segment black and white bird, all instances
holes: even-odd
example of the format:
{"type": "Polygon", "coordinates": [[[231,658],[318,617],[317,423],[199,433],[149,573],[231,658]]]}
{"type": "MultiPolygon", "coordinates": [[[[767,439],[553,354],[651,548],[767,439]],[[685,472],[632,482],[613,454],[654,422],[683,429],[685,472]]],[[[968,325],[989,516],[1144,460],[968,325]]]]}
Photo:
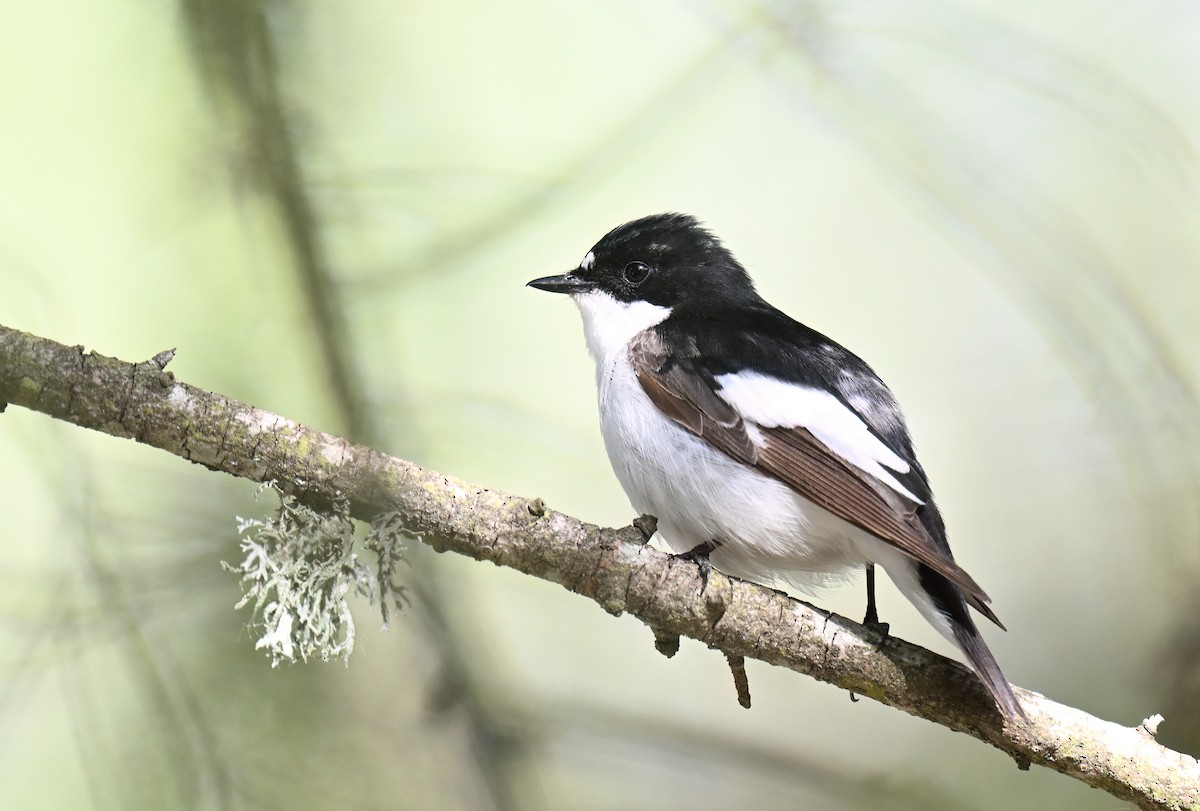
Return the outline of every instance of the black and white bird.
{"type": "MultiPolygon", "coordinates": [[[[610,463],[636,511],[656,517],[658,537],[672,553],[708,559],[721,572],[756,582],[805,588],[866,564],[869,577],[878,563],[932,626],[963,650],[1007,719],[1025,715],[971,617],[968,605],[1002,628],[983,589],[953,560],[943,522],[894,395],[864,361],[837,343],[784,314],[759,296],[749,275],[722,243],[689,215],[663,213],[620,225],[602,238],[570,273],[529,281],[534,288],[570,295],[582,314],[587,345],[595,361],[601,428],[610,463]]],[[[873,581],[868,577],[868,620],[874,615],[873,581]]]]}

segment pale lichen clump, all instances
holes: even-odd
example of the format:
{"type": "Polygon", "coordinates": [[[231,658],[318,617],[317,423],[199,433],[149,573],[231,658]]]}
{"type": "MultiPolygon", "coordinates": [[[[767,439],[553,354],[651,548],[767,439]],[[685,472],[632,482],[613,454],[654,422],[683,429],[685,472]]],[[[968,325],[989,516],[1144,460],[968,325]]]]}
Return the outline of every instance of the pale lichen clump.
{"type": "Polygon", "coordinates": [[[405,588],[395,581],[397,564],[404,560],[406,541],[411,537],[405,530],[402,516],[394,511],[376,517],[365,541],[365,547],[377,556],[377,570],[372,581],[373,591],[368,595],[372,603],[378,602],[382,617],[382,630],[388,630],[390,619],[389,606],[394,606],[397,612],[402,611],[408,600],[405,588]]]}
{"type": "Polygon", "coordinates": [[[265,649],[275,667],[282,661],[341,658],[348,661],[355,643],[355,624],[348,601],[352,591],[380,604],[385,630],[389,621],[389,605],[401,610],[405,599],[404,587],[395,583],[396,564],[403,559],[405,537],[397,516],[383,516],[366,537],[365,546],[376,555],[378,563],[375,569],[361,562],[355,550],[356,538],[348,504],[340,501],[329,512],[321,512],[296,502],[271,482],[259,490],[271,489],[281,502],[275,515],[265,519],[237,517],[244,559],[237,565],[221,562],[226,570],[240,574],[244,595],[234,608],[253,605],[250,627],[258,637],[255,648],[265,649]]]}

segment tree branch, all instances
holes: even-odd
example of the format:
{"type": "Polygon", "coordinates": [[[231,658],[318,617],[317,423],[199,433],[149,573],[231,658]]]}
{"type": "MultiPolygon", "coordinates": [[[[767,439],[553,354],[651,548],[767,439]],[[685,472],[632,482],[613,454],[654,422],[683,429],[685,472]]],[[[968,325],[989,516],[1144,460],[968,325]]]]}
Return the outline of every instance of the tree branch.
{"type": "Polygon", "coordinates": [[[1127,729],[1018,688],[1029,722],[1004,726],[982,685],[966,667],[900,639],[882,636],[856,623],[765,588],[712,573],[707,590],[700,596],[697,567],[648,548],[638,528],[603,529],[545,508],[540,502],[485,489],[315,430],[241,402],[179,382],[155,360],[131,364],[0,326],[0,404],[12,403],[85,427],[159,448],[206,467],[259,482],[272,480],[302,501],[320,507],[344,497],[355,517],[368,522],[383,512],[400,512],[409,530],[438,551],[451,551],[522,571],[588,597],[612,614],[630,613],[659,633],[689,636],[734,657],[748,657],[804,673],[980,739],[1010,754],[1023,767],[1036,762],[1149,809],[1200,808],[1200,766],[1194,758],[1166,749],[1153,740],[1153,723],[1127,729]]]}

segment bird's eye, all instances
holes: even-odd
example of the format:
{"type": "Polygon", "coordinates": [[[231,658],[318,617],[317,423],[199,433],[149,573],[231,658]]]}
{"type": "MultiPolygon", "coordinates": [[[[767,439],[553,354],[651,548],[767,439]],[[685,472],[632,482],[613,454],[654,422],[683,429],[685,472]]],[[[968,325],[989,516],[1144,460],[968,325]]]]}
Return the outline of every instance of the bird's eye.
{"type": "Polygon", "coordinates": [[[625,281],[633,285],[639,285],[647,279],[651,272],[652,268],[645,263],[638,261],[634,261],[627,264],[622,271],[622,275],[625,281]]]}

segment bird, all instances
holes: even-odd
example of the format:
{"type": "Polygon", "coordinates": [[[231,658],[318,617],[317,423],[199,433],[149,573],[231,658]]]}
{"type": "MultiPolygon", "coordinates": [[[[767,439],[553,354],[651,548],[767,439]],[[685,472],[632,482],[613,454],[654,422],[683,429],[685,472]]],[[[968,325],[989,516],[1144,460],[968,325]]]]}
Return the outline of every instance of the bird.
{"type": "Polygon", "coordinates": [[[586,343],[595,365],[601,434],[614,472],[637,513],[657,518],[656,537],[672,554],[683,556],[728,575],[768,585],[784,584],[807,591],[866,568],[868,592],[867,622],[878,621],[874,598],[874,565],[881,566],[923,617],[964,653],[1006,721],[1027,716],[973,620],[969,607],[1003,629],[981,586],[953,559],[942,518],[895,395],[865,361],[838,343],[780,311],[760,296],[749,274],[722,242],[690,214],[662,213],[627,222],[606,233],[568,273],[530,280],[529,287],[570,296],[581,313],[586,343]]]}

